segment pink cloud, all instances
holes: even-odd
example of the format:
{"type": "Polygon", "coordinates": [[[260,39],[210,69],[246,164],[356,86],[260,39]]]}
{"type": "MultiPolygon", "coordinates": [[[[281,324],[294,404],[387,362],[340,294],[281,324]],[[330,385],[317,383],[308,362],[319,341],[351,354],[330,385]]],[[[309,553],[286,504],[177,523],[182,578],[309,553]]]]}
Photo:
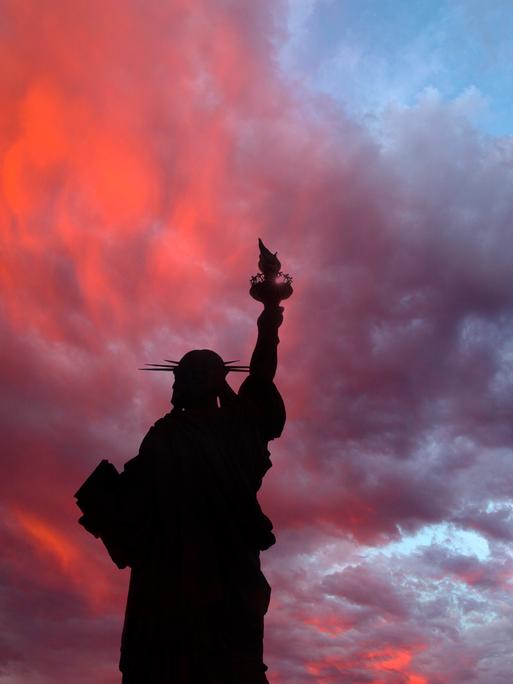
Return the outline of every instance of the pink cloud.
{"type": "Polygon", "coordinates": [[[290,416],[283,438],[272,447],[274,466],[264,485],[261,502],[276,524],[278,545],[264,557],[274,591],[265,640],[273,683],[506,684],[510,677],[507,637],[513,616],[503,609],[510,592],[512,385],[511,202],[508,144],[479,135],[456,108],[429,94],[412,107],[386,112],[379,135],[354,124],[335,104],[297,89],[278,70],[273,44],[283,36],[283,5],[269,2],[231,4],[193,0],[169,3],[8,3],[3,54],[0,210],[4,259],[0,268],[3,396],[1,407],[5,477],[1,484],[4,561],[0,582],[7,600],[0,655],[0,675],[15,683],[114,682],[127,576],[112,567],[99,545],[79,528],[72,494],[95,464],[105,456],[119,465],[134,455],[146,428],[168,409],[170,388],[166,378],[141,377],[140,364],[208,345],[230,358],[249,359],[258,309],[247,293],[249,276],[256,270],[256,238],[261,234],[296,279],[281,335],[279,382],[290,416]],[[489,559],[433,547],[404,556],[368,556],[405,535],[441,522],[479,533],[491,544],[489,559]]]}

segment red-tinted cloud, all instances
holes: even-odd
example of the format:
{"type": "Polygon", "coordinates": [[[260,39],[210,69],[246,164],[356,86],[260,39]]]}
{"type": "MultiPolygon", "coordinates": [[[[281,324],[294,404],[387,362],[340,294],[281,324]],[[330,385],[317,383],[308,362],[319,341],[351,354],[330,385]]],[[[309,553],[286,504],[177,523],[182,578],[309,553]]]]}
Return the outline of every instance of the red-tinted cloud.
{"type": "Polygon", "coordinates": [[[0,130],[2,255],[1,360],[4,392],[1,406],[4,473],[1,490],[3,553],[0,581],[6,601],[1,633],[0,676],[13,683],[114,682],[127,577],[112,566],[102,548],[79,527],[72,494],[97,462],[106,457],[119,465],[133,456],[147,427],[168,408],[170,389],[166,378],[144,377],[135,370],[144,362],[180,356],[193,347],[214,347],[227,358],[249,359],[258,309],[247,294],[248,278],[256,269],[256,238],[261,234],[296,279],[281,335],[279,383],[290,414],[285,434],[273,447],[274,468],[266,478],[261,499],[277,528],[278,545],[265,554],[265,567],[274,589],[265,645],[273,683],[506,684],[510,679],[508,635],[511,631],[511,497],[512,383],[511,148],[508,142],[480,137],[457,109],[428,94],[413,107],[386,112],[378,134],[353,123],[330,100],[314,97],[288,82],[277,66],[276,45],[282,38],[284,5],[268,1],[231,3],[204,0],[137,2],[16,2],[5,3],[5,28],[1,36],[3,121],[0,130]],[[441,522],[453,533],[474,531],[490,545],[486,557],[439,543],[405,552],[390,550],[389,543],[441,522]]]}

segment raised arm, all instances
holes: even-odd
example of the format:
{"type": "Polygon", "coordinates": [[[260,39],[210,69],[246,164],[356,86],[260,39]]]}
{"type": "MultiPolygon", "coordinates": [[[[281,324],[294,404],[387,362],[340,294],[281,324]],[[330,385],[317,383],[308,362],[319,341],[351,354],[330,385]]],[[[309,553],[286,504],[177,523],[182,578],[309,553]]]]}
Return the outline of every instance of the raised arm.
{"type": "Polygon", "coordinates": [[[257,321],[258,329],[257,341],[251,358],[249,375],[242,384],[239,390],[239,397],[251,407],[251,411],[260,429],[262,437],[267,441],[279,437],[284,427],[286,416],[285,407],[281,396],[273,381],[277,366],[278,329],[283,320],[282,307],[276,304],[265,306],[257,321]]]}
{"type": "Polygon", "coordinates": [[[284,403],[279,392],[273,382],[277,367],[277,347],[279,343],[278,330],[283,320],[283,308],[279,303],[292,294],[291,277],[280,272],[281,265],[276,255],[269,251],[259,239],[260,254],[259,263],[260,273],[251,278],[250,296],[263,303],[264,308],[257,320],[258,334],[256,344],[251,358],[249,376],[242,384],[239,390],[239,397],[251,405],[262,434],[266,441],[276,438],[281,434],[286,418],[284,403]]]}
{"type": "Polygon", "coordinates": [[[278,330],[283,320],[283,307],[275,304],[265,306],[257,321],[258,333],[256,344],[251,358],[250,367],[250,376],[256,379],[270,382],[273,381],[277,367],[277,347],[279,343],[278,330]]]}

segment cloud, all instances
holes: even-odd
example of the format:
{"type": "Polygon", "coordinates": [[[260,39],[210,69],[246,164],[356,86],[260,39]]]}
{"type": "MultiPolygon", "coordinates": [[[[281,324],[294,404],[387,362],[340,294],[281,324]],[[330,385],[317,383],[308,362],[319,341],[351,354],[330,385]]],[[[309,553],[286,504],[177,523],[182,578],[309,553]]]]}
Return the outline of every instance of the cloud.
{"type": "Polygon", "coordinates": [[[274,683],[355,682],[398,684],[501,684],[509,681],[507,641],[513,624],[506,597],[510,591],[512,384],[511,144],[481,135],[468,120],[465,100],[445,103],[430,89],[411,107],[390,107],[372,131],[354,122],[330,98],[295,90],[277,67],[275,46],[284,36],[284,7],[275,3],[173,2],[103,4],[77,1],[72,3],[9,3],[2,53],[9,56],[2,83],[5,120],[0,132],[2,163],[2,362],[4,391],[1,408],[6,479],[0,484],[5,555],[1,586],[7,598],[0,672],[7,682],[60,682],[114,682],[127,576],[113,568],[98,544],[77,526],[73,493],[101,457],[120,465],[135,454],[144,432],[170,405],[167,378],[141,377],[138,366],[202,346],[218,349],[225,357],[249,359],[258,309],[247,295],[248,278],[256,269],[256,238],[261,235],[296,279],[281,333],[279,382],[289,413],[286,432],[272,448],[273,468],[266,478],[260,499],[276,526],[278,545],[263,556],[274,594],[266,629],[266,649],[274,683]],[[490,542],[490,557],[479,558],[438,545],[401,555],[390,552],[391,544],[440,523],[481,534],[490,542]]]}

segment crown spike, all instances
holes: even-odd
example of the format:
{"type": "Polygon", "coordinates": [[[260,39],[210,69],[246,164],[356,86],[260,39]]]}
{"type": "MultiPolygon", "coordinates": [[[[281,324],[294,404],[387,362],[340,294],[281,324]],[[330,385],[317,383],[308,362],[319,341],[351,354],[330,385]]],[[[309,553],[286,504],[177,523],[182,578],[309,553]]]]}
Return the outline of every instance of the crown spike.
{"type": "Polygon", "coordinates": [[[145,368],[140,368],[137,370],[150,371],[171,371],[175,370],[171,367],[143,367],[145,368]]]}

